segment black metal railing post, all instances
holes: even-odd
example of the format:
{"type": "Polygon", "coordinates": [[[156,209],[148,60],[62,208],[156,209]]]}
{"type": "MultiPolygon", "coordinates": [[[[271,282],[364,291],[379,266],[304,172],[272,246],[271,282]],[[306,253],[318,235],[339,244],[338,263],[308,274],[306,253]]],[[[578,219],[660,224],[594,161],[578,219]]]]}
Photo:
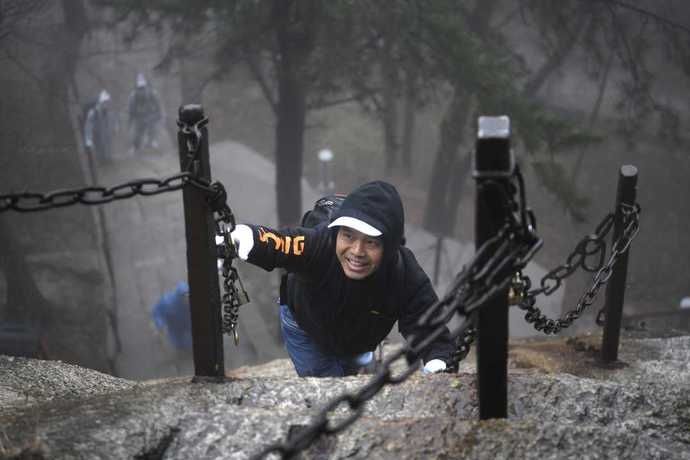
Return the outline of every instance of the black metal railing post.
{"type": "MultiPolygon", "coordinates": [[[[190,303],[195,377],[224,377],[224,364],[220,293],[217,265],[217,252],[215,240],[216,228],[212,209],[208,205],[204,192],[195,187],[187,187],[183,188],[183,196],[187,249],[187,263],[190,294],[190,303]]],[[[189,130],[205,117],[202,106],[189,104],[179,108],[179,120],[178,143],[181,168],[192,172],[201,178],[211,181],[208,140],[208,130],[204,125],[196,132],[200,134],[199,140],[195,136],[195,130],[189,130]],[[191,151],[196,148],[196,152],[191,151]]]]}
{"type": "MultiPolygon", "coordinates": [[[[505,197],[497,187],[486,187],[488,181],[498,182],[499,186],[506,185],[513,173],[514,165],[510,149],[510,121],[507,116],[491,117],[481,116],[478,121],[478,130],[474,163],[474,175],[477,185],[475,219],[475,241],[476,249],[480,248],[486,241],[495,236],[506,221],[505,197]]],[[[480,419],[501,418],[507,417],[508,298],[508,287],[506,293],[500,293],[480,308],[478,312],[477,363],[480,419]]]]}
{"type": "MultiPolygon", "coordinates": [[[[601,352],[601,358],[604,363],[611,363],[617,361],[626,281],[629,250],[621,254],[613,267],[610,279],[606,288],[605,305],[605,316],[601,352]]],[[[612,242],[618,241],[624,231],[624,222],[623,205],[635,205],[638,173],[636,166],[625,165],[620,168],[617,192],[612,242]]]]}

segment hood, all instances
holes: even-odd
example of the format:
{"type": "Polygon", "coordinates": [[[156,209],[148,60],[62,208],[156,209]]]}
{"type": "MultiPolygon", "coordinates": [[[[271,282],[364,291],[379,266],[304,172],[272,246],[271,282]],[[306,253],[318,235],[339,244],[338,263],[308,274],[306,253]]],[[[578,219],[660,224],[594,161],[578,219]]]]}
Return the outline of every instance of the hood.
{"type": "Polygon", "coordinates": [[[175,293],[180,296],[187,295],[189,294],[189,287],[187,282],[183,281],[180,281],[176,284],[175,293]]]}
{"type": "Polygon", "coordinates": [[[143,74],[144,73],[139,73],[136,78],[136,87],[138,88],[142,88],[148,85],[145,77],[143,74]]]}
{"type": "Polygon", "coordinates": [[[346,197],[341,206],[333,215],[333,223],[339,225],[336,220],[345,224],[352,219],[362,221],[382,233],[381,237],[384,243],[385,254],[392,255],[402,243],[404,234],[404,212],[401,199],[395,187],[385,181],[374,181],[362,185],[354,190],[346,197]]]}
{"type": "Polygon", "coordinates": [[[105,90],[101,90],[100,94],[99,92],[98,103],[102,104],[110,100],[111,98],[109,93],[105,90]]]}

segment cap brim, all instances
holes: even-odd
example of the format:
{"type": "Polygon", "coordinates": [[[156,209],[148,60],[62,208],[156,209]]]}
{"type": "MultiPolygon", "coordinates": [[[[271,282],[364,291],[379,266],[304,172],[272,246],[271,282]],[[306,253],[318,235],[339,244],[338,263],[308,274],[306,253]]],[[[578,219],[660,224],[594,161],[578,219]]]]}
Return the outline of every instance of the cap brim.
{"type": "Polygon", "coordinates": [[[359,219],[353,217],[343,216],[336,219],[331,223],[327,226],[330,228],[338,226],[345,226],[351,228],[360,232],[368,236],[377,237],[382,235],[381,231],[369,224],[359,219]]]}

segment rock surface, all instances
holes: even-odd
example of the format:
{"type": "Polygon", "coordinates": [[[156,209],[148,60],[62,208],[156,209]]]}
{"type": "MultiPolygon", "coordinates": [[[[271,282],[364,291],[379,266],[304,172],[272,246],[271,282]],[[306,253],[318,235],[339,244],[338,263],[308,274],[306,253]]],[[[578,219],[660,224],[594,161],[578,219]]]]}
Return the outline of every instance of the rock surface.
{"type": "MultiPolygon", "coordinates": [[[[627,338],[621,342],[620,365],[607,368],[598,365],[595,352],[601,337],[591,337],[511,342],[509,369],[508,419],[479,421],[476,381],[472,359],[462,363],[460,373],[423,376],[417,372],[401,385],[384,387],[366,406],[361,418],[336,436],[321,437],[301,458],[379,458],[388,459],[455,458],[497,459],[614,458],[690,459],[690,336],[639,339],[627,338]]],[[[325,403],[344,392],[355,392],[372,377],[360,376],[337,379],[297,378],[286,359],[233,371],[224,383],[192,382],[190,377],[136,383],[61,363],[0,357],[0,458],[155,458],[178,459],[201,458],[248,458],[275,441],[284,441],[289,431],[307,425],[325,403]]],[[[348,414],[345,403],[329,414],[333,422],[348,414]]]]}

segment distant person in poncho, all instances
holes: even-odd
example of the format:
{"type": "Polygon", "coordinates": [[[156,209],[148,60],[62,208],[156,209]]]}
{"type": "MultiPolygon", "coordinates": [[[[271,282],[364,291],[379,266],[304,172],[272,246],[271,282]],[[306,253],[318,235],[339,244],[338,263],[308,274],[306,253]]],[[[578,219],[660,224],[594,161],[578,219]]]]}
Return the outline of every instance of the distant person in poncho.
{"type": "Polygon", "coordinates": [[[192,339],[190,309],[189,298],[189,287],[186,281],[179,281],[174,290],[164,293],[154,306],[151,312],[155,327],[159,332],[164,333],[172,346],[177,350],[185,351],[192,349],[192,339]]]}
{"type": "Polygon", "coordinates": [[[90,104],[86,111],[84,126],[84,144],[88,152],[99,161],[111,160],[112,156],[112,146],[113,132],[115,129],[115,119],[110,109],[111,96],[106,90],[101,90],[96,101],[90,104]]]}
{"type": "Polygon", "coordinates": [[[136,85],[134,89],[130,94],[128,104],[128,119],[132,145],[130,151],[133,154],[139,152],[142,148],[147,147],[155,149],[159,148],[158,139],[158,135],[159,123],[162,117],[162,110],[158,94],[154,88],[148,82],[143,73],[139,73],[136,78],[136,85]]]}

